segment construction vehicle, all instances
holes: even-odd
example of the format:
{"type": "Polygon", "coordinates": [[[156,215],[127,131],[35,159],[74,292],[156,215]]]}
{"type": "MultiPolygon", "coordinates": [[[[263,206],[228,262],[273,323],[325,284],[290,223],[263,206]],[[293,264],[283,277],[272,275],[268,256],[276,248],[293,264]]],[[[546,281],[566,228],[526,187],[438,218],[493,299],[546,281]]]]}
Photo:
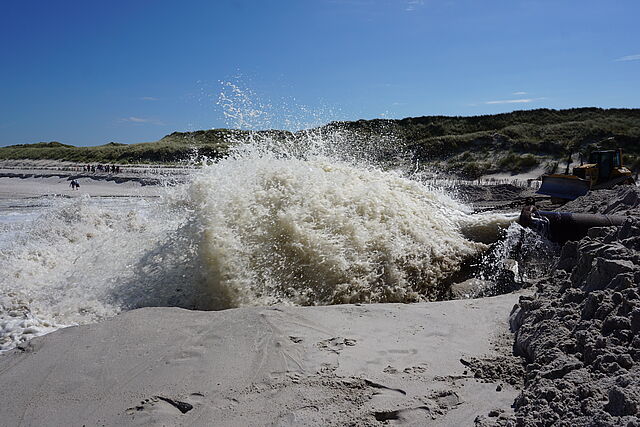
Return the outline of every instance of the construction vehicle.
{"type": "Polygon", "coordinates": [[[572,175],[568,174],[569,163],[565,174],[547,174],[542,176],[542,184],[537,193],[551,196],[552,200],[557,199],[561,201],[573,200],[586,194],[591,190],[610,188],[620,184],[635,184],[631,171],[623,165],[622,149],[611,150],[591,151],[588,163],[574,167],[572,175]]]}

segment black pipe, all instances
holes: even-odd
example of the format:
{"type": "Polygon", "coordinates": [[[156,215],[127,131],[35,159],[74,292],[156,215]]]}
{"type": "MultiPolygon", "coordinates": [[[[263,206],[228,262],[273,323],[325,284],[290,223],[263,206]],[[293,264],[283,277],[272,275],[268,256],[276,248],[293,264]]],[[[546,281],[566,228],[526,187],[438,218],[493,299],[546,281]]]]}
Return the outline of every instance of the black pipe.
{"type": "Polygon", "coordinates": [[[542,211],[529,207],[525,207],[520,216],[520,224],[537,230],[545,233],[547,238],[552,241],[559,243],[578,240],[586,236],[589,228],[596,227],[621,226],[632,217],[616,215],[588,214],[562,212],[542,211]]]}

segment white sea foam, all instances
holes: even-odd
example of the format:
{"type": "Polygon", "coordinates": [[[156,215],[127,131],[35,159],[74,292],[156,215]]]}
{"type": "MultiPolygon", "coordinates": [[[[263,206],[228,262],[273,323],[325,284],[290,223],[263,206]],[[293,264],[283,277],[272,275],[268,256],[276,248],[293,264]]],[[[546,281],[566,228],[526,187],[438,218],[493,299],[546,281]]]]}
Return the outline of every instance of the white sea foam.
{"type": "Polygon", "coordinates": [[[187,308],[218,309],[250,305],[289,304],[311,305],[356,302],[409,302],[435,299],[446,281],[470,258],[486,249],[487,236],[513,219],[507,216],[492,214],[471,215],[470,210],[441,191],[407,178],[402,173],[382,170],[366,161],[356,164],[353,153],[340,159],[333,155],[346,141],[334,140],[334,147],[311,140],[303,147],[286,148],[270,139],[239,146],[231,156],[197,171],[186,184],[171,188],[161,200],[129,202],[86,198],[53,201],[34,221],[0,242],[0,351],[30,338],[66,325],[94,322],[122,311],[145,306],[175,306],[187,308]]]}
{"type": "MultiPolygon", "coordinates": [[[[167,211],[139,200],[135,205],[123,206],[122,201],[112,201],[107,205],[102,200],[87,198],[55,201],[36,219],[21,230],[14,230],[11,240],[1,240],[0,255],[0,349],[11,347],[22,340],[63,325],[92,322],[116,314],[121,310],[147,305],[170,305],[167,282],[155,281],[156,275],[146,273],[145,269],[163,264],[161,246],[180,223],[180,218],[172,218],[167,211]]],[[[166,280],[172,280],[171,271],[167,271],[166,280]]],[[[175,305],[187,305],[180,300],[175,305]]]]}
{"type": "MultiPolygon", "coordinates": [[[[355,302],[409,302],[435,299],[466,261],[482,252],[514,218],[503,214],[470,214],[470,209],[435,187],[407,177],[403,172],[384,170],[378,162],[383,157],[385,166],[409,164],[402,159],[389,159],[389,152],[396,152],[393,134],[376,129],[377,139],[330,127],[319,131],[301,131],[296,138],[244,132],[228,158],[209,164],[193,174],[185,184],[169,188],[160,200],[91,199],[53,200],[34,211],[16,210],[25,220],[9,218],[16,212],[0,208],[0,352],[29,339],[67,325],[90,323],[137,307],[156,306],[215,309],[252,305],[289,304],[313,305],[355,302]]],[[[238,129],[265,127],[262,102],[249,102],[237,86],[227,85],[220,102],[228,119],[235,121],[238,129]]]]}
{"type": "Polygon", "coordinates": [[[482,249],[483,245],[465,240],[460,231],[460,223],[467,215],[463,206],[441,193],[432,191],[395,173],[355,168],[345,164],[316,160],[245,158],[222,162],[198,175],[186,191],[202,231],[199,255],[206,272],[206,285],[214,306],[275,303],[320,304],[379,301],[416,301],[435,297],[437,283],[457,268],[463,260],[482,249]]]}

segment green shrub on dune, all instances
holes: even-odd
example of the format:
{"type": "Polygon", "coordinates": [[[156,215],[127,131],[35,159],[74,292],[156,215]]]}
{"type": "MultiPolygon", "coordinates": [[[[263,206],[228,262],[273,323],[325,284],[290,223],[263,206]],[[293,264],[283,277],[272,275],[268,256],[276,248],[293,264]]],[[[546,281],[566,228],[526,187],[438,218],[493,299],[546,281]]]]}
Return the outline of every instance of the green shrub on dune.
{"type": "MultiPolygon", "coordinates": [[[[361,120],[350,122],[333,122],[310,131],[315,133],[330,135],[335,132],[345,132],[368,150],[376,148],[382,158],[392,160],[402,154],[417,163],[437,164],[451,172],[459,171],[466,176],[473,177],[482,171],[486,172],[509,171],[515,173],[533,169],[543,161],[563,162],[569,153],[586,155],[594,149],[624,148],[626,163],[633,168],[640,168],[640,109],[614,109],[581,108],[562,110],[541,109],[501,114],[467,117],[427,116],[397,120],[385,119],[361,120]]],[[[296,133],[274,130],[253,132],[240,130],[213,129],[190,132],[175,132],[155,142],[132,144],[121,144],[113,142],[98,147],[75,147],[56,142],[14,145],[0,148],[0,159],[45,159],[70,161],[82,163],[96,162],[107,163],[176,163],[192,158],[195,153],[214,159],[225,156],[231,145],[258,135],[295,143],[306,136],[307,131],[296,133]]]]}

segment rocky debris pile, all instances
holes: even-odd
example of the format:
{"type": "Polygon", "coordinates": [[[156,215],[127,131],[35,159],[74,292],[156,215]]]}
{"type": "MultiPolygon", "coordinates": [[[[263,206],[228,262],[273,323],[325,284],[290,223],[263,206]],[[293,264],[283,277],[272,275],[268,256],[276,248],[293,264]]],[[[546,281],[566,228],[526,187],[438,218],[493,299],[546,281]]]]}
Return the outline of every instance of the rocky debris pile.
{"type": "MultiPolygon", "coordinates": [[[[568,425],[609,426],[613,425],[640,426],[640,294],[640,222],[631,218],[621,227],[592,228],[587,237],[577,242],[568,242],[563,248],[555,271],[538,283],[538,292],[534,297],[524,296],[512,314],[512,327],[516,332],[515,351],[527,359],[524,390],[515,402],[516,417],[507,424],[521,426],[568,425]]],[[[640,209],[640,189],[631,187],[595,192],[565,208],[572,211],[624,214],[638,214],[640,209]]]]}

